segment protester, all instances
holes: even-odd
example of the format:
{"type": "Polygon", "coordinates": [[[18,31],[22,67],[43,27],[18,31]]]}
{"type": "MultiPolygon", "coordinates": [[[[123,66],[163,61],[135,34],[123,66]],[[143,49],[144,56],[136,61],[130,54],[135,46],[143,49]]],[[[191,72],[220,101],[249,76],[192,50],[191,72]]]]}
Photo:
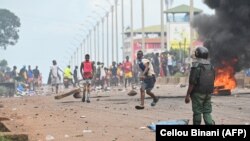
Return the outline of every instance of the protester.
{"type": "Polygon", "coordinates": [[[77,74],[78,70],[78,66],[75,66],[74,73],[73,72],[74,82],[74,86],[75,88],[77,83],[78,85],[78,72],[77,74]]]}
{"type": "Polygon", "coordinates": [[[82,62],[80,67],[80,71],[83,79],[87,82],[84,87],[85,87],[83,91],[83,95],[82,102],[85,102],[86,96],[86,90],[87,92],[87,103],[90,103],[90,93],[91,87],[90,89],[91,83],[91,81],[94,75],[94,66],[93,62],[90,61],[90,56],[91,55],[87,54],[85,56],[85,61],[82,62]]]}
{"type": "Polygon", "coordinates": [[[153,103],[152,101],[151,106],[155,106],[159,99],[159,98],[154,95],[155,94],[150,91],[154,88],[154,85],[156,81],[154,70],[152,64],[148,59],[144,59],[143,57],[143,53],[142,51],[138,51],[137,54],[138,64],[140,69],[139,69],[141,73],[140,72],[141,88],[140,90],[141,94],[141,104],[139,106],[135,106],[136,109],[141,110],[139,109],[144,109],[144,104],[145,94],[145,90],[147,94],[153,98],[153,103]]]}
{"type": "Polygon", "coordinates": [[[52,92],[54,91],[53,87],[57,88],[56,89],[56,95],[58,92],[59,86],[61,79],[60,74],[59,76],[59,71],[63,72],[62,69],[60,69],[57,65],[57,64],[56,60],[53,60],[52,62],[53,66],[51,66],[50,73],[51,82],[52,88],[52,92]]]}
{"type": "Polygon", "coordinates": [[[33,70],[34,78],[34,91],[38,86],[39,88],[39,83],[40,71],[38,70],[38,66],[35,66],[37,67],[33,70]]]}
{"type": "Polygon", "coordinates": [[[132,71],[132,64],[129,60],[129,56],[126,56],[126,60],[123,65],[125,76],[125,88],[127,88],[127,84],[130,85],[131,85],[132,71]]]}

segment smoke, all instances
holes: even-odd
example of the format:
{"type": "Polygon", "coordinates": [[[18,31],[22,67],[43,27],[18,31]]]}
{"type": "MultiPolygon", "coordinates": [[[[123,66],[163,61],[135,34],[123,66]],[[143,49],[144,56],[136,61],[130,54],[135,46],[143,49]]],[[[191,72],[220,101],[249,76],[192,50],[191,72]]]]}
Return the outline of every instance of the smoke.
{"type": "Polygon", "coordinates": [[[204,45],[209,49],[211,61],[217,67],[223,67],[225,64],[225,62],[230,63],[234,67],[237,72],[245,68],[250,68],[250,0],[204,0],[205,4],[207,4],[210,8],[215,9],[215,15],[207,15],[203,14],[195,16],[195,17],[192,23],[193,27],[197,30],[201,40],[204,41],[204,45]]]}

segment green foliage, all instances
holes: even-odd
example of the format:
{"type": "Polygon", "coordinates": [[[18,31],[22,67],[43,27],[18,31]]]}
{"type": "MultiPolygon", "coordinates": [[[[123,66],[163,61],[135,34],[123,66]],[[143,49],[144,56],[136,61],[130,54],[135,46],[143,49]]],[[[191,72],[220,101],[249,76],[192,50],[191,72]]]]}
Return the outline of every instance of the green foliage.
{"type": "Polygon", "coordinates": [[[9,63],[5,60],[0,60],[0,67],[6,67],[8,64],[9,63]]]}
{"type": "Polygon", "coordinates": [[[18,32],[19,32],[18,28],[21,26],[20,21],[19,17],[18,17],[13,13],[6,9],[0,9],[0,47],[3,47],[5,50],[8,45],[14,45],[18,42],[17,41],[19,38],[18,32]]]}

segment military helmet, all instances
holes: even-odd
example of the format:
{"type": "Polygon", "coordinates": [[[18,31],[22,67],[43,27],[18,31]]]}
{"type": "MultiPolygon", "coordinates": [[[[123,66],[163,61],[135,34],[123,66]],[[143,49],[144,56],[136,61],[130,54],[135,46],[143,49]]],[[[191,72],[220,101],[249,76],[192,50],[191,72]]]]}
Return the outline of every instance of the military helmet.
{"type": "Polygon", "coordinates": [[[195,51],[195,57],[198,58],[207,59],[208,57],[208,49],[206,47],[200,46],[201,47],[197,47],[195,51]]]}

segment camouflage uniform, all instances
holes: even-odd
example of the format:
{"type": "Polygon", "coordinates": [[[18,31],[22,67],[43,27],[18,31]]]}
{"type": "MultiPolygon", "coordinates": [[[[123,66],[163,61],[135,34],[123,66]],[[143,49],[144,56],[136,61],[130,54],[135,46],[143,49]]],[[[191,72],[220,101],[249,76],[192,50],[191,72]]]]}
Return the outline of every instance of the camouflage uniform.
{"type": "Polygon", "coordinates": [[[194,85],[194,89],[190,95],[192,103],[193,119],[193,124],[195,125],[199,125],[201,124],[202,116],[203,114],[203,118],[206,125],[210,125],[214,124],[214,122],[211,115],[212,109],[211,98],[211,94],[209,93],[202,93],[197,90],[198,80],[199,76],[200,68],[198,67],[199,63],[204,64],[210,64],[210,62],[206,60],[202,59],[200,59],[196,61],[198,62],[193,62],[190,74],[189,80],[189,84],[190,84],[194,85]]]}

